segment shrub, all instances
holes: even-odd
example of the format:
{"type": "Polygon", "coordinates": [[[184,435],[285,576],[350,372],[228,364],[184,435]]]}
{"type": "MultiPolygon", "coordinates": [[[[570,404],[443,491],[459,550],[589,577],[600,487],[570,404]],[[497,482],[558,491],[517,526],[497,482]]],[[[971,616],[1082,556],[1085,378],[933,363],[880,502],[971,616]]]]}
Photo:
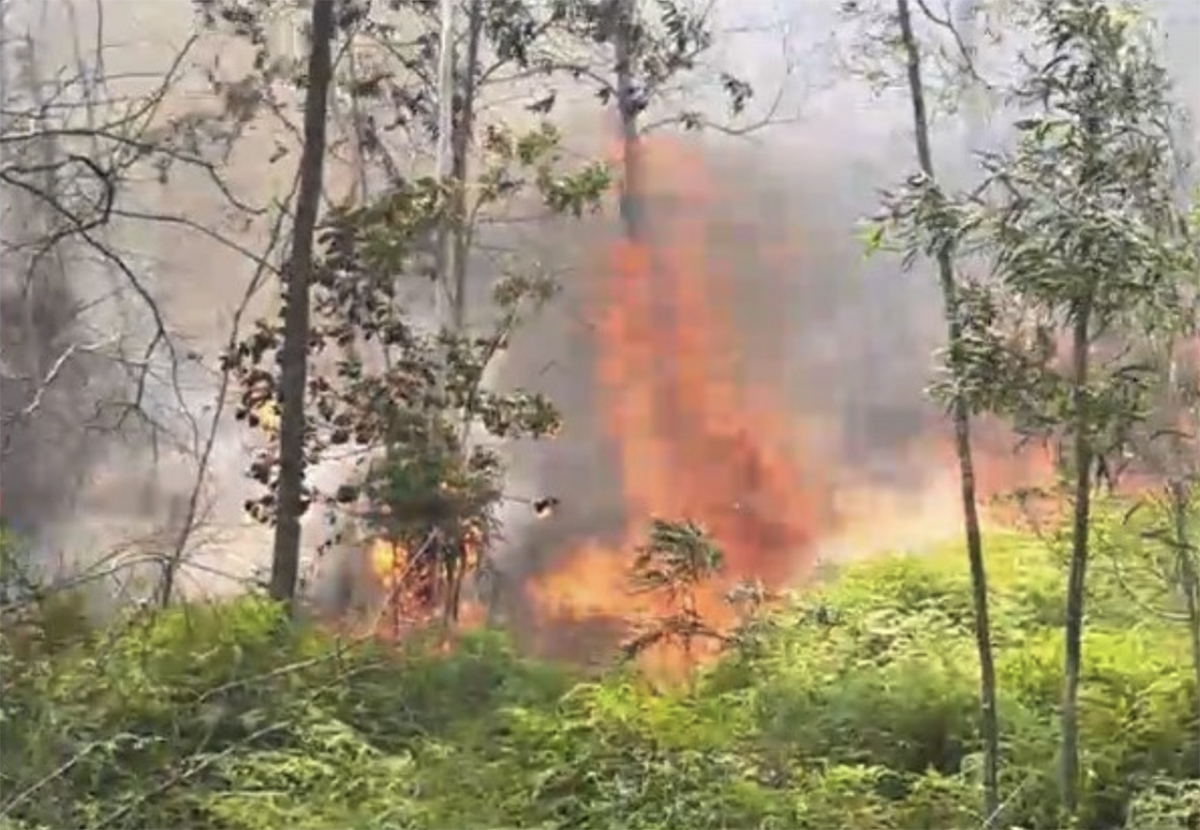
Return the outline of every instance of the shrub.
{"type": "MultiPolygon", "coordinates": [[[[679,827],[900,828],[981,826],[976,671],[964,566],[958,550],[925,556],[884,558],[854,565],[751,624],[732,651],[684,688],[657,690],[626,668],[594,678],[520,656],[500,631],[470,632],[447,654],[428,643],[349,642],[315,626],[288,622],[277,607],[257,597],[126,618],[58,650],[15,655],[6,645],[2,711],[4,828],[195,826],[228,828],[309,827],[679,827]]],[[[1097,603],[1088,622],[1083,703],[1086,827],[1184,828],[1196,815],[1197,703],[1182,632],[1152,617],[1133,624],[1098,569],[1097,603]]],[[[1007,807],[996,827],[1050,828],[1059,824],[1054,768],[1061,669],[1060,574],[1055,557],[1037,540],[1001,536],[992,545],[1007,807]]]]}

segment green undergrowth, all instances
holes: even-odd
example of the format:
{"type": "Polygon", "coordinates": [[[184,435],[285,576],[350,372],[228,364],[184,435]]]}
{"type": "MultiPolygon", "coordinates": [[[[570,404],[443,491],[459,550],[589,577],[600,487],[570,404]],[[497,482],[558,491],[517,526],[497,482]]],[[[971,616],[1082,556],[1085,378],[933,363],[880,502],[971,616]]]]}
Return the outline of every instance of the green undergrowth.
{"type": "MultiPolygon", "coordinates": [[[[0,730],[5,828],[459,828],[463,827],[612,828],[981,828],[976,664],[965,562],[956,549],[927,556],[883,558],[855,565],[746,627],[726,659],[701,673],[693,688],[657,691],[628,670],[589,680],[567,668],[521,658],[500,631],[473,632],[448,656],[414,643],[402,648],[341,640],[313,626],[288,624],[275,606],[255,598],[128,618],[65,643],[60,633],[36,644],[6,626],[0,730]]],[[[1082,706],[1085,827],[1194,830],[1200,821],[1200,727],[1185,628],[1137,605],[1127,574],[1116,574],[1100,555],[1094,568],[1082,706]]],[[[1054,773],[1061,671],[1062,574],[1055,555],[1039,540],[1008,536],[989,540],[1003,728],[1005,811],[991,827],[1059,828],[1054,773]]]]}

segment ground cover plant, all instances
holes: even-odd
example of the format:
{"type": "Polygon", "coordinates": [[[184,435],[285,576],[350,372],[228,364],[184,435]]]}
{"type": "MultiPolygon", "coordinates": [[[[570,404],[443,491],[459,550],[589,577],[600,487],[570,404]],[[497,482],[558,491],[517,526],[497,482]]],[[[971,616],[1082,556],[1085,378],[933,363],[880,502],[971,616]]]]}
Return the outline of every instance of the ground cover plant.
{"type": "MultiPolygon", "coordinates": [[[[3,672],[4,822],[10,828],[271,827],[795,827],[930,828],[979,826],[980,751],[969,581],[957,549],[883,558],[851,565],[745,624],[722,659],[700,670],[693,683],[654,687],[628,666],[597,675],[521,656],[502,631],[469,631],[449,652],[417,639],[403,644],[348,639],[316,624],[290,622],[277,604],[257,597],[127,616],[95,629],[49,601],[44,622],[59,629],[37,640],[38,625],[4,626],[3,672]]],[[[1100,564],[1092,584],[1082,701],[1084,786],[1078,823],[1083,827],[1190,828],[1200,819],[1200,732],[1186,633],[1177,623],[1146,613],[1131,594],[1139,578],[1100,564]]],[[[1004,744],[1003,813],[990,826],[1036,828],[1059,827],[1055,766],[1062,655],[1062,561],[1053,539],[1011,534],[993,537],[994,608],[1004,744]]],[[[1145,543],[1115,516],[1100,537],[1113,551],[1145,543]]]]}

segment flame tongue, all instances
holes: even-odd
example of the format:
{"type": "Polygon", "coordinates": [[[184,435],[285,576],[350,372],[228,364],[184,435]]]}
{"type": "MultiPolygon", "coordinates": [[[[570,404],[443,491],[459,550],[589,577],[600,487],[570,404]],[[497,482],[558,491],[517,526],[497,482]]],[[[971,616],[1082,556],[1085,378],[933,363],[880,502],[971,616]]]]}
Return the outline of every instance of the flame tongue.
{"type": "MultiPolygon", "coordinates": [[[[402,545],[383,539],[375,539],[368,552],[371,571],[384,592],[385,600],[379,633],[398,637],[432,622],[445,613],[445,586],[435,583],[437,572],[413,562],[411,553],[402,545]]],[[[463,598],[458,609],[458,625],[463,628],[471,628],[484,623],[487,611],[477,602],[470,598],[463,598]]]]}
{"type": "MultiPolygon", "coordinates": [[[[588,542],[562,557],[554,570],[529,588],[537,615],[549,629],[564,617],[632,620],[671,612],[659,597],[630,594],[627,572],[651,516],[697,521],[715,538],[724,551],[724,574],[691,599],[694,613],[715,627],[731,622],[733,611],[722,597],[735,583],[760,579],[771,589],[803,574],[813,560],[815,538],[830,517],[816,493],[818,481],[796,452],[804,436],[785,416],[783,402],[739,376],[731,309],[732,276],[706,241],[707,227],[693,215],[676,210],[657,231],[654,248],[623,241],[614,246],[597,307],[597,379],[603,393],[605,421],[620,462],[622,495],[630,521],[624,544],[613,550],[588,542]]],[[[394,621],[426,622],[435,611],[411,584],[409,553],[381,539],[371,550],[372,570],[392,597],[394,621]]],[[[680,147],[654,142],[645,145],[650,168],[673,186],[664,193],[674,205],[709,207],[702,165],[680,147]]]]}
{"type": "MultiPolygon", "coordinates": [[[[607,427],[620,459],[623,496],[631,522],[621,551],[588,544],[567,557],[533,591],[536,601],[563,615],[628,617],[656,612],[652,598],[629,594],[625,575],[635,546],[641,542],[649,516],[695,520],[710,532],[725,552],[725,574],[696,599],[698,613],[716,622],[728,621],[733,614],[721,597],[734,583],[758,578],[774,589],[804,573],[812,561],[816,534],[829,520],[816,491],[817,478],[795,451],[805,436],[780,418],[783,402],[739,377],[735,334],[729,314],[733,275],[721,267],[703,221],[678,209],[656,232],[655,248],[626,241],[615,245],[600,301],[597,330],[599,341],[598,380],[603,392],[607,427]]],[[[649,166],[673,185],[673,204],[706,206],[703,167],[679,146],[647,143],[649,166]]]]}
{"type": "MultiPolygon", "coordinates": [[[[607,430],[620,466],[621,495],[630,520],[622,544],[610,548],[591,540],[563,553],[553,568],[527,588],[544,646],[570,639],[570,657],[581,657],[580,629],[563,622],[627,627],[645,617],[680,614],[680,607],[652,594],[631,594],[628,578],[635,550],[645,539],[649,518],[690,519],[705,527],[724,552],[724,572],[688,601],[687,610],[711,628],[722,629],[735,621],[736,611],[724,597],[738,583],[760,583],[767,596],[810,573],[820,546],[834,551],[843,540],[857,553],[896,545],[899,535],[923,543],[961,529],[956,500],[941,485],[882,490],[851,476],[835,483],[813,449],[816,439],[828,440],[832,434],[806,413],[792,413],[782,397],[783,383],[752,384],[738,363],[739,339],[731,311],[739,289],[700,213],[720,215],[707,190],[703,166],[684,148],[657,139],[643,146],[652,183],[670,183],[652,195],[667,195],[674,208],[655,228],[654,247],[623,240],[614,246],[595,301],[596,370],[607,430]],[[913,496],[933,496],[937,510],[915,509],[913,496]]],[[[1044,480],[1052,465],[1038,452],[1013,460],[1008,446],[976,455],[981,497],[1004,490],[1016,480],[1044,480]]],[[[399,614],[427,620],[440,610],[399,585],[409,565],[406,553],[380,541],[372,552],[375,573],[401,603],[399,614]]],[[[954,455],[945,436],[926,436],[909,447],[912,467],[952,475],[954,455]]],[[[682,650],[658,652],[657,666],[677,669],[712,649],[682,650]]],[[[482,619],[482,610],[470,607],[462,619],[482,619]]]]}
{"type": "Polygon", "coordinates": [[[432,606],[431,598],[422,593],[427,586],[421,585],[412,568],[411,556],[405,546],[383,539],[376,539],[372,544],[369,554],[372,571],[385,592],[386,629],[391,629],[392,636],[399,636],[406,631],[431,619],[435,610],[432,606]]]}

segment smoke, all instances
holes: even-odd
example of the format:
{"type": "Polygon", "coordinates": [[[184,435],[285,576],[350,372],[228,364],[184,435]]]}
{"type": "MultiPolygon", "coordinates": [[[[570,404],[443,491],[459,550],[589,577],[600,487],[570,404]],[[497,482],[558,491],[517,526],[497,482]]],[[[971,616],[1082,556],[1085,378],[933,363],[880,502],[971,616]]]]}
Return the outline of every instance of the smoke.
{"type": "MultiPolygon", "coordinates": [[[[191,535],[185,551],[232,542],[217,558],[225,561],[247,551],[236,485],[246,455],[245,442],[233,424],[222,424],[209,468],[212,480],[203,488],[191,521],[189,505],[199,472],[196,460],[213,414],[217,387],[215,360],[228,330],[229,298],[243,293],[243,285],[219,282],[207,268],[229,265],[229,251],[209,238],[202,256],[195,257],[195,232],[181,227],[188,219],[218,235],[228,228],[229,199],[214,199],[215,183],[196,169],[173,176],[121,161],[131,146],[116,140],[62,137],[63,132],[102,124],[112,134],[129,128],[129,106],[149,100],[164,121],[196,108],[193,101],[158,100],[153,94],[187,37],[188,15],[173,11],[174,26],[153,14],[147,20],[164,39],[127,48],[110,41],[106,24],[121,23],[131,6],[109,10],[74,2],[4,3],[0,37],[4,103],[3,272],[0,281],[0,346],[2,357],[3,454],[0,458],[0,516],[17,532],[32,567],[44,578],[64,577],[105,560],[121,577],[97,593],[146,589],[141,576],[158,572],[148,557],[175,549],[187,524],[204,525],[191,535]],[[71,160],[80,156],[119,169],[114,214],[89,229],[104,191],[94,169],[71,160]]],[[[260,562],[227,579],[222,568],[209,569],[205,584],[234,584],[260,562]]]]}
{"type": "MultiPolygon", "coordinates": [[[[5,143],[3,158],[5,173],[2,251],[3,269],[0,278],[0,347],[3,360],[0,395],[3,436],[0,458],[4,488],[0,507],[4,520],[41,550],[53,543],[56,529],[81,509],[80,498],[91,476],[106,462],[111,445],[131,436],[127,430],[105,429],[102,403],[122,386],[122,376],[108,356],[117,342],[103,331],[106,320],[92,303],[102,287],[96,285],[99,269],[74,241],[64,214],[76,207],[78,182],[60,142],[49,136],[29,141],[5,143]]],[[[5,135],[45,129],[48,93],[34,40],[4,40],[5,135]],[[11,114],[22,110],[31,116],[20,120],[11,114]]]]}
{"type": "MultiPolygon", "coordinates": [[[[652,200],[648,212],[653,219],[687,211],[721,251],[732,307],[721,310],[733,319],[738,364],[751,384],[780,392],[797,421],[827,424],[839,446],[828,449],[830,460],[910,485],[922,471],[902,471],[896,467],[908,442],[928,431],[933,416],[922,394],[931,348],[939,340],[937,296],[932,281],[898,274],[893,264],[866,261],[855,223],[869,212],[871,171],[846,144],[817,136],[784,148],[696,139],[716,201],[670,205],[652,200]]],[[[564,409],[565,429],[557,440],[519,449],[516,479],[528,487],[525,496],[554,495],[563,501],[554,518],[543,523],[527,517],[525,537],[508,522],[514,540],[505,564],[517,570],[538,567],[581,535],[615,543],[626,527],[612,441],[598,414],[604,409],[596,383],[598,289],[618,232],[611,222],[596,220],[554,229],[561,251],[579,252],[562,301],[516,340],[500,382],[538,387],[564,409]]],[[[671,361],[675,355],[657,354],[654,362],[671,361]]]]}
{"type": "MultiPolygon", "coordinates": [[[[741,35],[722,39],[718,59],[746,72],[767,100],[781,84],[790,90],[781,115],[798,117],[740,140],[711,133],[693,139],[718,197],[709,204],[652,206],[651,212],[704,211],[708,231],[721,240],[729,265],[740,362],[756,381],[780,389],[796,417],[827,425],[833,465],[889,487],[910,488],[926,476],[905,449],[939,423],[922,393],[941,330],[939,296],[928,273],[903,274],[893,260],[867,261],[856,226],[877,204],[876,189],[901,179],[913,166],[905,99],[894,90],[879,98],[828,61],[833,3],[794,1],[778,9],[746,3],[741,35]],[[793,25],[755,30],[745,20],[766,17],[793,25]],[[767,60],[782,39],[787,53],[767,60]],[[800,69],[789,58],[812,54],[800,69]]],[[[204,171],[176,171],[165,185],[140,181],[127,195],[126,210],[180,217],[219,231],[223,243],[176,222],[119,219],[112,240],[143,273],[180,349],[172,360],[160,353],[147,400],[176,442],[153,447],[146,431],[124,434],[86,429],[98,401],[128,396],[127,373],[107,359],[77,354],[27,424],[3,430],[11,449],[2,462],[2,515],[44,543],[47,556],[68,550],[85,559],[122,535],[174,529],[195,480],[195,450],[212,416],[217,388],[216,362],[253,265],[237,247],[262,250],[265,221],[236,210],[204,171]]],[[[520,261],[562,274],[563,296],[515,339],[496,382],[534,387],[549,394],[565,410],[565,433],[552,443],[515,443],[503,562],[514,574],[536,569],[583,535],[615,542],[626,520],[593,372],[596,357],[595,294],[618,230],[609,216],[530,224],[495,222],[482,232],[489,249],[518,249],[520,261]],[[551,520],[537,521],[529,501],[545,495],[562,499],[551,520]]],[[[64,347],[120,331],[126,355],[151,336],[147,309],[110,270],[77,252],[39,279],[36,303],[18,302],[7,276],[0,297],[4,417],[29,401],[31,377],[43,376],[64,347]],[[96,306],[80,319],[74,312],[89,302],[96,306]]],[[[187,41],[193,24],[189,4],[139,3],[92,5],[61,0],[7,4],[9,32],[23,25],[43,46],[44,75],[84,62],[112,78],[102,92],[117,104],[146,93],[187,41]],[[98,39],[112,41],[100,55],[87,52],[98,39]]],[[[254,491],[243,472],[254,439],[231,421],[220,423],[203,504],[209,553],[195,577],[202,590],[222,591],[265,563],[267,533],[244,520],[240,503],[254,491]]],[[[274,115],[265,115],[236,134],[222,168],[223,184],[242,202],[265,205],[289,191],[294,154],[275,166],[263,164],[281,144],[295,148],[274,115]]],[[[1170,63],[1186,101],[1195,104],[1200,84],[1189,55],[1200,45],[1194,3],[1162,0],[1170,63]]],[[[587,94],[556,114],[579,156],[606,152],[615,133],[587,94]]],[[[191,71],[161,109],[161,120],[220,108],[205,71],[191,71]]],[[[965,128],[954,115],[939,126],[938,164],[954,177],[967,169],[965,128]]],[[[188,62],[208,68],[219,51],[219,76],[238,79],[250,57],[212,43],[188,62]]],[[[500,267],[482,250],[472,260],[476,313],[483,309],[484,282],[500,267]]],[[[351,177],[335,163],[328,191],[337,199],[351,177]]],[[[306,530],[306,548],[323,541],[322,516],[313,516],[306,530]]],[[[269,289],[250,308],[249,319],[272,309],[269,289]]],[[[487,117],[529,117],[500,107],[487,117]]],[[[13,239],[12,212],[5,216],[6,239],[13,239]]],[[[344,470],[320,471],[331,482],[344,470]]]]}
{"type": "Polygon", "coordinates": [[[86,416],[89,402],[86,392],[89,379],[98,386],[103,384],[105,365],[91,355],[62,359],[71,343],[73,296],[64,280],[61,260],[49,255],[38,262],[25,262],[25,268],[6,266],[4,286],[0,287],[0,344],[5,361],[0,383],[0,410],[5,423],[3,453],[5,487],[1,507],[4,517],[19,531],[37,531],[53,523],[72,508],[73,497],[87,473],[100,460],[100,449],[87,433],[72,427],[86,416]],[[54,383],[45,389],[43,380],[53,374],[54,383]],[[32,271],[28,280],[19,277],[32,271]]]}
{"type": "MultiPolygon", "coordinates": [[[[924,393],[945,329],[936,278],[921,266],[905,273],[894,257],[867,258],[860,228],[879,206],[881,188],[896,185],[915,168],[909,105],[903,88],[873,94],[861,83],[808,78],[817,93],[804,102],[803,118],[740,141],[711,133],[690,139],[688,152],[698,152],[715,198],[681,204],[660,200],[648,209],[659,220],[681,211],[703,214],[696,221],[720,245],[733,287],[728,315],[736,322],[738,361],[754,385],[782,391],[796,421],[814,425],[827,439],[818,462],[832,471],[833,499],[852,502],[868,490],[877,509],[913,516],[912,527],[887,526],[878,540],[853,531],[829,544],[830,555],[847,556],[850,545],[907,544],[896,534],[912,532],[915,545],[956,526],[946,458],[927,452],[947,425],[924,393]]],[[[501,559],[514,575],[539,570],[587,537],[609,548],[627,542],[628,521],[621,500],[616,439],[600,420],[602,390],[596,389],[596,289],[619,231],[611,221],[556,227],[541,243],[549,260],[572,260],[566,295],[545,321],[522,335],[505,368],[503,381],[543,388],[564,410],[566,427],[560,439],[516,452],[516,479],[528,495],[553,495],[562,501],[553,519],[538,522],[517,504],[510,510],[510,545],[501,559]]],[[[950,187],[963,186],[977,175],[969,153],[985,141],[992,147],[1004,140],[1004,112],[942,116],[934,125],[935,156],[940,176],[950,187]]],[[[1174,70],[1182,103],[1195,106],[1200,79],[1186,59],[1185,43],[1200,44],[1200,16],[1181,3],[1157,3],[1161,30],[1166,30],[1165,61],[1174,70]]],[[[647,358],[656,366],[677,356],[660,352],[647,358]]],[[[1006,445],[984,448],[1002,455],[1012,450],[1006,445]]],[[[820,12],[799,3],[797,15],[820,12]]]]}

